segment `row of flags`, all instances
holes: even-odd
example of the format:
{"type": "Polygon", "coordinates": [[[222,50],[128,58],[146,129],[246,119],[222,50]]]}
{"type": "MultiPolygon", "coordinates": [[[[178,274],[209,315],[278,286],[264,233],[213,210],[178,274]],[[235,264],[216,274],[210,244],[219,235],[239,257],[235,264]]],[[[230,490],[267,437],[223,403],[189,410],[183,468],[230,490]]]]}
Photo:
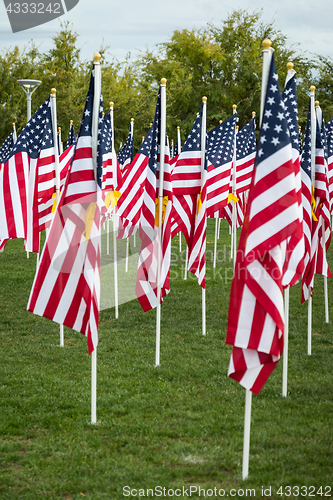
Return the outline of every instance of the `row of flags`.
{"type": "Polygon", "coordinates": [[[188,270],[196,275],[200,287],[205,288],[205,265],[207,217],[224,217],[242,227],[231,291],[227,343],[234,346],[228,374],[253,392],[258,393],[281,356],[283,348],[283,289],[302,280],[303,301],[311,294],[314,273],[330,275],[325,255],[330,241],[330,216],[332,211],[333,171],[333,120],[325,126],[322,115],[316,126],[315,178],[311,179],[312,130],[310,111],[301,154],[297,118],[296,78],[294,73],[289,73],[282,95],[272,54],[258,143],[255,137],[255,116],[239,131],[236,112],[206,134],[206,99],[181,150],[172,158],[167,137],[161,137],[161,88],[158,94],[154,120],[137,154],[133,157],[133,121],[130,126],[127,141],[116,158],[113,147],[111,110],[104,116],[101,92],[96,96],[93,70],[80,128],[76,139],[72,124],[64,152],[60,156],[55,139],[50,98],[41,105],[13,144],[7,138],[0,169],[0,250],[10,238],[24,238],[27,251],[39,252],[39,235],[42,230],[49,229],[29,299],[28,310],[79,331],[87,337],[90,354],[97,347],[100,279],[101,224],[113,211],[119,219],[119,238],[126,238],[138,230],[141,240],[136,287],[137,296],[144,311],[157,307],[170,290],[171,239],[181,231],[188,245],[188,270]],[[57,200],[56,179],[59,174],[60,194],[57,200]]]}

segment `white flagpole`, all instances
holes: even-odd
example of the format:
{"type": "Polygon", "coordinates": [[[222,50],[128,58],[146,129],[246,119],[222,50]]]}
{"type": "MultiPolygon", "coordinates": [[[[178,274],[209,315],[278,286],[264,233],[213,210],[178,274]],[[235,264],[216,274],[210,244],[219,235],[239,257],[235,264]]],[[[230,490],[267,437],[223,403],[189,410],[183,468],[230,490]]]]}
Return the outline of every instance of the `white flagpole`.
{"type": "Polygon", "coordinates": [[[289,292],[290,288],[288,286],[284,291],[284,298],[285,314],[284,337],[283,360],[283,372],[282,393],[283,397],[287,397],[287,388],[288,366],[288,347],[289,325],[289,292]]]}
{"type": "MultiPolygon", "coordinates": [[[[205,172],[205,167],[206,145],[206,124],[207,102],[207,97],[204,96],[202,99],[203,103],[202,121],[201,140],[201,191],[203,187],[203,183],[205,172]]],[[[202,286],[202,335],[206,335],[206,293],[205,295],[206,290],[202,286]]],[[[205,216],[206,218],[206,213],[205,216]]]]}
{"type": "MultiPolygon", "coordinates": [[[[92,150],[95,174],[95,178],[97,179],[97,149],[98,133],[99,113],[101,90],[101,72],[100,63],[101,55],[97,53],[94,56],[94,100],[92,120],[92,150]]],[[[96,411],[97,403],[97,348],[96,346],[91,355],[91,424],[96,424],[97,420],[97,409],[96,411]]]]}
{"type": "MultiPolygon", "coordinates": [[[[311,121],[311,183],[312,189],[314,189],[315,183],[315,160],[316,138],[316,122],[315,101],[314,103],[315,95],[315,86],[310,86],[310,99],[311,121]]],[[[311,286],[309,286],[308,313],[308,355],[311,355],[312,317],[312,307],[311,286]]],[[[311,227],[312,225],[312,218],[311,220],[311,227]]]]}
{"type": "MultiPolygon", "coordinates": [[[[57,137],[57,122],[56,99],[56,89],[52,87],[51,91],[50,100],[51,114],[52,124],[53,142],[54,146],[55,168],[55,174],[56,196],[56,205],[58,206],[60,194],[60,176],[59,159],[57,137]]],[[[60,325],[60,346],[64,348],[64,330],[63,325],[60,325]]],[[[39,259],[39,253],[38,256],[39,259]]]]}
{"type": "MultiPolygon", "coordinates": [[[[325,322],[329,324],[328,302],[327,276],[324,275],[324,289],[325,311],[325,322]]],[[[315,101],[315,109],[319,127],[321,131],[323,118],[322,111],[319,105],[319,101],[315,101]]],[[[326,247],[325,226],[323,218],[322,220],[322,235],[323,257],[325,263],[326,261],[326,247]]]]}
{"type": "MultiPolygon", "coordinates": [[[[113,240],[114,262],[114,282],[115,304],[115,319],[118,319],[118,284],[117,261],[117,236],[118,222],[116,212],[116,205],[113,209],[112,219],[113,221],[113,240]]],[[[114,102],[109,102],[110,110],[110,118],[112,134],[112,156],[113,178],[113,185],[115,190],[117,186],[117,159],[114,146],[114,109],[113,111],[114,102]]]]}
{"type": "Polygon", "coordinates": [[[59,144],[59,154],[62,154],[63,152],[63,144],[61,140],[61,127],[58,127],[59,144]]]}
{"type": "MultiPolygon", "coordinates": [[[[243,459],[242,476],[244,481],[248,477],[249,469],[250,435],[251,415],[252,397],[252,392],[246,389],[245,404],[244,429],[243,454],[243,459]]],[[[268,38],[263,41],[263,58],[262,81],[261,95],[260,118],[260,125],[261,127],[264,106],[266,94],[270,64],[272,52],[271,46],[271,42],[268,38]]]]}
{"type": "MultiPolygon", "coordinates": [[[[177,126],[177,151],[178,155],[180,154],[181,150],[181,143],[180,128],[181,127],[177,126]]],[[[179,234],[179,251],[181,254],[182,249],[181,240],[181,231],[179,234]]],[[[185,267],[185,277],[186,275],[187,270],[185,267]]],[[[183,278],[186,279],[186,277],[183,278]]]]}
{"type": "Polygon", "coordinates": [[[158,232],[158,249],[157,272],[157,303],[156,326],[156,358],[155,365],[160,366],[160,337],[161,315],[161,306],[160,302],[161,296],[161,276],[162,254],[162,220],[163,198],[164,170],[165,149],[166,135],[166,78],[161,78],[160,97],[161,100],[160,105],[160,165],[159,176],[159,191],[158,195],[159,201],[159,219],[158,232]]]}

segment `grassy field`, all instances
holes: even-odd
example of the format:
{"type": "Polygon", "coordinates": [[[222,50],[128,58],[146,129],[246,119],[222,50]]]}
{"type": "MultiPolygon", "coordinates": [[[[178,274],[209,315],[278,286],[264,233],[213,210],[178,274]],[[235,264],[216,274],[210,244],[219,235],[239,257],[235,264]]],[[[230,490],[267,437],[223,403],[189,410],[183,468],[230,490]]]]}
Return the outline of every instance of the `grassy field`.
{"type": "MultiPolygon", "coordinates": [[[[232,498],[286,498],[324,498],[332,495],[333,485],[333,357],[333,323],[325,324],[322,276],[316,276],[313,303],[313,325],[312,356],[307,356],[307,305],[300,305],[300,284],[290,291],[289,381],[287,398],[282,397],[282,360],[278,365],[259,396],[253,396],[249,479],[241,480],[245,390],[227,376],[231,348],[225,343],[232,265],[229,259],[230,239],[226,223],[222,223],[217,268],[213,271],[212,258],[215,221],[209,220],[207,261],[207,336],[201,335],[201,289],[190,275],[186,282],[182,276],[183,261],[180,257],[178,239],[174,238],[171,289],[162,306],[161,345],[161,367],[155,368],[155,335],[156,311],[144,313],[136,299],[119,306],[119,319],[114,320],[114,308],[102,309],[100,316],[98,362],[97,425],[90,425],[90,383],[91,365],[85,338],[80,334],[65,328],[65,348],[59,348],[59,325],[25,312],[36,265],[35,254],[26,259],[22,241],[10,241],[0,260],[0,500],[66,499],[109,500],[145,497],[178,498],[220,498],[222,493],[232,498]]],[[[122,260],[119,264],[119,280],[132,296],[122,260]]],[[[112,279],[103,290],[112,295],[112,279]]],[[[329,280],[329,297],[333,297],[333,280],[329,280]]],[[[103,247],[104,271],[109,263],[103,247]]],[[[124,256],[124,246],[119,243],[119,254],[124,256]]],[[[330,300],[330,316],[333,321],[333,308],[330,300]]],[[[333,269],[331,251],[328,256],[333,269]]]]}

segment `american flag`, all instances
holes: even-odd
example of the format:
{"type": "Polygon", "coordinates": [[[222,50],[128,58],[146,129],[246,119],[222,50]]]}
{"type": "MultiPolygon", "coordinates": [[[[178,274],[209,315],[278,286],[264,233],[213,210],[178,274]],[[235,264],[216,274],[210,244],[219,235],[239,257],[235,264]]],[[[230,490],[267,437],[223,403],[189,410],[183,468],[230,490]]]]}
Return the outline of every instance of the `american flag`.
{"type": "Polygon", "coordinates": [[[181,230],[185,237],[188,246],[190,246],[192,240],[195,222],[196,205],[197,195],[199,195],[201,186],[201,142],[202,120],[202,106],[200,111],[185,142],[181,152],[175,159],[175,163],[173,167],[171,176],[173,192],[172,223],[172,238],[181,230]]]}
{"type": "Polygon", "coordinates": [[[255,118],[253,117],[236,135],[236,193],[238,197],[242,192],[246,191],[250,188],[253,171],[256,152],[255,123],[255,118]]]}
{"type": "MultiPolygon", "coordinates": [[[[303,224],[302,189],[300,165],[299,140],[298,123],[297,92],[295,70],[291,70],[287,77],[285,86],[282,97],[285,107],[285,115],[287,122],[291,140],[293,157],[295,179],[296,185],[296,190],[298,198],[300,224],[303,224]]],[[[302,231],[301,235],[292,235],[285,243],[285,266],[283,280],[283,287],[291,286],[297,283],[304,271],[304,254],[305,250],[304,241],[304,236],[302,231]]]]}
{"type": "Polygon", "coordinates": [[[151,153],[153,133],[153,126],[152,126],[142,143],[138,152],[126,171],[123,176],[123,182],[121,190],[121,197],[120,197],[117,205],[118,209],[117,213],[120,219],[120,226],[126,227],[128,231],[122,231],[119,236],[127,237],[134,228],[139,226],[140,217],[143,200],[144,187],[146,181],[148,164],[151,153]]]}
{"type": "Polygon", "coordinates": [[[281,96],[273,54],[272,54],[259,140],[259,146],[256,158],[255,167],[244,224],[242,228],[230,298],[227,335],[226,343],[233,346],[228,375],[247,389],[258,394],[282,355],[284,322],[282,278],[283,274],[283,252],[280,244],[296,231],[301,232],[290,137],[284,113],[284,105],[281,96]]]}
{"type": "MultiPolygon", "coordinates": [[[[236,228],[237,228],[243,225],[244,219],[244,197],[242,192],[241,194],[237,195],[238,200],[235,204],[236,210],[236,228]]],[[[221,212],[222,217],[220,218],[225,218],[228,222],[231,227],[232,225],[232,214],[233,206],[234,202],[231,200],[223,209],[222,214],[221,212]]],[[[219,211],[219,215],[220,217],[220,213],[219,211]]]]}
{"type": "MultiPolygon", "coordinates": [[[[101,219],[100,208],[102,204],[101,192],[102,184],[102,154],[97,155],[96,180],[93,157],[92,118],[94,103],[94,70],[92,73],[84,111],[80,126],[74,157],[45,244],[29,298],[28,310],[35,314],[48,318],[84,334],[87,338],[89,354],[95,349],[98,343],[98,327],[100,292],[100,279],[101,219]]],[[[99,116],[100,124],[102,120],[102,108],[100,100],[99,116]]],[[[101,142],[100,127],[97,141],[101,142]]]]}
{"type": "Polygon", "coordinates": [[[0,164],[5,163],[15,143],[14,140],[14,130],[7,138],[4,142],[0,148],[0,164]]]}
{"type": "Polygon", "coordinates": [[[50,102],[48,98],[36,112],[23,129],[0,172],[0,240],[11,238],[24,238],[26,242],[26,250],[35,252],[39,252],[39,229],[37,200],[38,196],[38,174],[41,169],[46,166],[54,171],[54,152],[50,102]]]}
{"type": "Polygon", "coordinates": [[[231,174],[231,170],[234,152],[234,146],[236,125],[237,115],[235,114],[216,127],[207,134],[207,148],[206,152],[207,162],[207,216],[213,217],[215,212],[222,210],[228,201],[229,189],[231,174]]]}
{"type": "Polygon", "coordinates": [[[128,136],[125,142],[125,143],[121,149],[118,154],[118,160],[122,171],[125,172],[133,160],[134,152],[134,147],[132,129],[132,123],[131,125],[130,123],[128,136]]]}
{"type": "Polygon", "coordinates": [[[112,138],[111,119],[110,110],[103,118],[101,129],[101,139],[100,150],[102,155],[103,165],[102,187],[103,197],[110,191],[119,191],[122,183],[122,176],[119,163],[116,159],[116,172],[115,176],[113,171],[112,156],[112,138]]]}
{"type": "Polygon", "coordinates": [[[151,128],[151,144],[149,152],[147,172],[145,181],[142,207],[140,216],[139,233],[141,240],[141,248],[139,259],[136,286],[136,293],[143,310],[147,311],[157,306],[157,297],[158,257],[159,245],[161,245],[162,261],[160,271],[161,301],[170,290],[171,235],[171,217],[172,197],[171,176],[167,143],[167,137],[164,138],[166,146],[164,162],[163,197],[163,206],[164,217],[161,229],[161,242],[158,237],[159,187],[159,172],[160,164],[159,160],[160,142],[161,97],[159,90],[154,122],[151,128]]]}
{"type": "Polygon", "coordinates": [[[332,214],[333,210],[333,118],[327,123],[326,127],[327,149],[328,176],[329,188],[330,207],[330,211],[332,214]]]}
{"type": "Polygon", "coordinates": [[[74,145],[75,145],[76,140],[75,136],[75,132],[73,124],[73,123],[72,119],[70,123],[70,128],[66,144],[66,149],[71,146],[74,145]]]}

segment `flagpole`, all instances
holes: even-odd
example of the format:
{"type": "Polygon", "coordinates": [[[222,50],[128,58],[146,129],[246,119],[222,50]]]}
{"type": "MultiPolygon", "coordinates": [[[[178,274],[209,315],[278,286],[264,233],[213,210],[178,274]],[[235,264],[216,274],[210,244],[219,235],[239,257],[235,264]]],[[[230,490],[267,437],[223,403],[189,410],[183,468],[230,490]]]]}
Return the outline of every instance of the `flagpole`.
{"type": "Polygon", "coordinates": [[[162,253],[162,216],[163,202],[164,168],[165,150],[166,128],[166,78],[161,78],[160,97],[161,101],[160,106],[161,113],[160,114],[160,156],[159,179],[159,191],[158,195],[159,201],[158,205],[159,209],[158,218],[159,222],[158,229],[158,249],[157,272],[157,303],[156,326],[156,360],[155,365],[160,366],[160,337],[161,315],[161,275],[162,253]]]}
{"type": "MultiPolygon", "coordinates": [[[[202,118],[201,141],[201,190],[202,192],[205,173],[205,167],[206,145],[206,125],[207,103],[207,97],[204,96],[202,99],[203,103],[202,118]]],[[[202,286],[202,335],[206,335],[206,290],[202,286]]],[[[205,213],[205,218],[207,222],[207,217],[205,213]]],[[[206,211],[206,204],[205,209],[206,211]]]]}
{"type": "MultiPolygon", "coordinates": [[[[177,151],[178,155],[180,154],[181,150],[181,143],[180,128],[181,127],[177,126],[177,151]]],[[[182,250],[180,249],[182,248],[181,241],[181,233],[180,231],[179,242],[179,252],[181,253],[182,250]]],[[[184,280],[188,279],[187,278],[186,273],[187,275],[187,261],[186,259],[185,271],[184,280]]],[[[188,248],[187,250],[187,258],[188,256],[188,248]]]]}
{"type": "Polygon", "coordinates": [[[17,134],[16,129],[15,122],[13,122],[13,143],[15,144],[17,141],[17,134]]]}
{"type": "MultiPolygon", "coordinates": [[[[315,160],[316,138],[316,125],[315,98],[315,86],[310,86],[310,96],[311,124],[311,189],[314,190],[315,182],[315,160]]],[[[309,285],[308,292],[309,292],[308,307],[308,355],[311,355],[312,329],[312,294],[311,285],[309,285]]],[[[312,226],[312,218],[311,220],[311,228],[312,226]]],[[[311,253],[310,256],[311,259],[311,253]]]]}
{"type": "MultiPolygon", "coordinates": [[[[327,276],[325,274],[324,276],[324,289],[325,311],[325,322],[329,324],[328,302],[327,276]]],[[[323,217],[322,219],[322,237],[323,257],[323,261],[326,262],[326,246],[325,225],[323,217]]],[[[315,101],[315,108],[318,124],[321,131],[322,125],[322,119],[323,121],[322,111],[319,105],[319,101],[315,101]]]]}
{"type": "Polygon", "coordinates": [[[213,265],[213,268],[216,268],[216,260],[217,248],[218,230],[218,223],[219,219],[218,216],[215,216],[215,230],[214,247],[213,265]]]}
{"type": "MultiPolygon", "coordinates": [[[[97,157],[98,135],[99,113],[101,90],[101,72],[100,63],[101,55],[97,52],[94,56],[94,97],[92,121],[92,152],[94,168],[95,178],[97,182],[97,157]]],[[[96,424],[97,420],[97,409],[96,411],[97,403],[97,345],[91,353],[91,424],[96,424]]]]}
{"type": "Polygon", "coordinates": [[[284,289],[284,298],[285,314],[284,337],[283,360],[283,372],[282,393],[283,397],[287,397],[287,388],[288,366],[288,347],[289,325],[289,294],[290,286],[284,289]]]}
{"type": "MultiPolygon", "coordinates": [[[[50,100],[51,113],[52,125],[53,141],[54,147],[55,169],[55,176],[56,198],[56,206],[58,206],[60,194],[60,177],[59,158],[57,136],[57,122],[56,99],[56,89],[52,87],[51,91],[50,100]]],[[[62,323],[60,326],[60,346],[64,348],[64,328],[62,323]]],[[[37,254],[37,255],[39,259],[39,254],[37,254]]]]}
{"type": "MultiPolygon", "coordinates": [[[[115,319],[118,319],[118,288],[117,249],[117,236],[118,222],[116,212],[116,206],[114,206],[113,211],[112,217],[113,227],[113,240],[114,262],[114,282],[115,304],[115,319]]],[[[109,102],[110,110],[110,118],[112,134],[112,156],[113,178],[113,187],[115,191],[117,187],[117,158],[115,153],[114,142],[114,108],[113,110],[114,102],[109,102]]]]}
{"type": "MultiPolygon", "coordinates": [[[[250,434],[251,416],[252,396],[252,392],[246,389],[245,404],[244,429],[243,454],[243,458],[242,477],[244,481],[248,477],[249,469],[250,434]]],[[[263,57],[262,80],[261,96],[260,117],[259,125],[261,126],[264,106],[267,88],[268,78],[272,51],[271,46],[271,41],[268,39],[266,39],[262,42],[263,46],[263,57]]]]}
{"type": "MultiPolygon", "coordinates": [[[[233,244],[233,253],[234,267],[235,267],[237,247],[237,240],[236,217],[236,203],[237,202],[233,201],[232,210],[232,222],[233,244]]],[[[235,127],[234,148],[233,161],[232,184],[232,192],[236,198],[236,138],[238,130],[238,126],[235,127]]],[[[233,104],[233,114],[237,114],[237,106],[233,104]]]]}

